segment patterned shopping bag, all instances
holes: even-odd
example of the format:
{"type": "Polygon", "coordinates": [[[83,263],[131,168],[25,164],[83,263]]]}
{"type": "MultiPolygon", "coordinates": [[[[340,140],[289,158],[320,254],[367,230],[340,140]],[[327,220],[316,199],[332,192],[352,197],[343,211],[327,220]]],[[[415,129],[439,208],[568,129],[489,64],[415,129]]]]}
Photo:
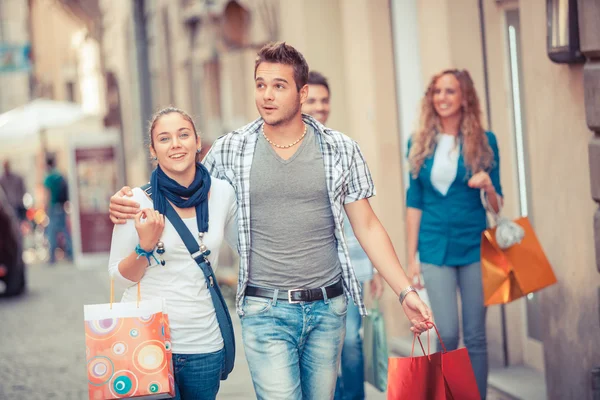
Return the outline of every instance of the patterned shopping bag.
{"type": "Polygon", "coordinates": [[[84,306],[86,345],[86,353],[89,395],[89,400],[101,400],[127,398],[166,399],[175,396],[172,359],[168,319],[163,298],[136,302],[89,305],[84,306]]]}

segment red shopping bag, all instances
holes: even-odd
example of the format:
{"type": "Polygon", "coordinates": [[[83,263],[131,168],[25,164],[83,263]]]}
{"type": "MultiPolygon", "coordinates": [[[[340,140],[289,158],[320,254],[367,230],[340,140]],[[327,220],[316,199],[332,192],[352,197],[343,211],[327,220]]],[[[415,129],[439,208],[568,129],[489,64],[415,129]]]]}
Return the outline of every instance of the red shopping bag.
{"type": "Polygon", "coordinates": [[[428,350],[426,354],[418,334],[413,339],[413,345],[410,357],[402,358],[390,357],[388,364],[388,379],[387,400],[481,400],[471,364],[466,348],[451,351],[447,351],[435,326],[432,324],[435,329],[442,346],[442,351],[430,355],[429,348],[429,330],[428,334],[428,350]],[[425,356],[414,357],[414,350],[415,340],[418,340],[425,356]]]}

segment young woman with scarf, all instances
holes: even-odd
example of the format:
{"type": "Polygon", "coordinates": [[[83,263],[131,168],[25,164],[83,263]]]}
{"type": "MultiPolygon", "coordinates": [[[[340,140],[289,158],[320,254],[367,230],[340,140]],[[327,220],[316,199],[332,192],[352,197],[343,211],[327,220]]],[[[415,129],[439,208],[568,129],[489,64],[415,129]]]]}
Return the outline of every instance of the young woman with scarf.
{"type": "Polygon", "coordinates": [[[169,107],[160,111],[152,118],[149,131],[150,153],[157,165],[151,176],[149,187],[133,189],[133,199],[141,205],[135,218],[122,225],[114,225],[108,272],[116,284],[126,287],[122,301],[136,301],[138,281],[142,299],[159,297],[165,299],[169,316],[176,391],[176,399],[216,399],[226,362],[227,337],[221,333],[219,311],[213,302],[214,294],[206,283],[208,278],[191,254],[179,233],[186,227],[214,269],[219,265],[219,250],[224,238],[234,249],[237,243],[236,200],[234,189],[224,181],[211,177],[207,170],[197,159],[201,146],[201,141],[191,117],[181,110],[169,107]]]}

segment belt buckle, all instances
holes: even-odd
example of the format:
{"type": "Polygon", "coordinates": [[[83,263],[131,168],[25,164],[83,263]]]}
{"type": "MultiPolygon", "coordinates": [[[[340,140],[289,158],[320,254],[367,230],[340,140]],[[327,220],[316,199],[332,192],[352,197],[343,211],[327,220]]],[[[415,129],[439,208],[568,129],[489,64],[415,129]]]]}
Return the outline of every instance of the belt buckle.
{"type": "Polygon", "coordinates": [[[301,300],[295,301],[297,300],[292,300],[292,296],[291,298],[292,292],[302,291],[304,289],[290,289],[292,290],[288,290],[288,300],[289,304],[297,304],[301,302],[301,300]]]}

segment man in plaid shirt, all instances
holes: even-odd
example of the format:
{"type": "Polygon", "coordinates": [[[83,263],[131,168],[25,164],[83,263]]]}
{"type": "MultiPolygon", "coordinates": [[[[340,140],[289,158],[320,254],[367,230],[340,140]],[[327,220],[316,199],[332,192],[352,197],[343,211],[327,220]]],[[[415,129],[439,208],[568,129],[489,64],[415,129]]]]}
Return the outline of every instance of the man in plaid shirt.
{"type": "MultiPolygon", "coordinates": [[[[271,43],[260,49],[255,65],[255,101],[261,118],[216,140],[203,162],[214,177],[226,180],[236,189],[238,204],[238,249],[240,256],[239,280],[236,307],[241,319],[244,346],[257,397],[263,399],[333,399],[344,333],[348,299],[356,304],[362,315],[366,313],[359,284],[351,266],[343,230],[343,209],[346,213],[358,240],[375,267],[398,295],[405,313],[412,323],[411,330],[419,333],[426,330],[432,314],[413,289],[399,262],[387,233],[374,213],[367,199],[376,193],[371,176],[357,143],[341,133],[328,129],[313,118],[300,112],[307,97],[308,66],[302,54],[286,43],[271,43]]],[[[124,197],[130,189],[126,187],[111,198],[111,218],[116,224],[136,213],[137,205],[124,197]]]]}

